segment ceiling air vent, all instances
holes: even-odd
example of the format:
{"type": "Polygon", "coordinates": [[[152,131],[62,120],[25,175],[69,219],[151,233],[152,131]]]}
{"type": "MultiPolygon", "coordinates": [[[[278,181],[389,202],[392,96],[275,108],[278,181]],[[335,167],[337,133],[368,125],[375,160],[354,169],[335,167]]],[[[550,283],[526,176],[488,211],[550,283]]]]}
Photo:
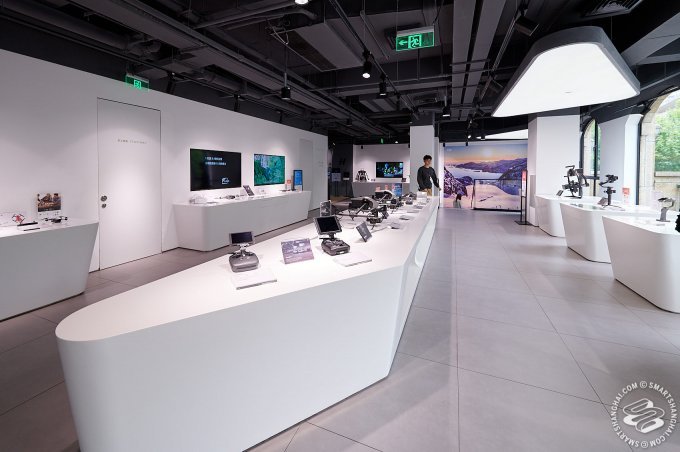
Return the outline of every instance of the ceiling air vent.
{"type": "Polygon", "coordinates": [[[590,3],[590,7],[584,11],[583,16],[589,18],[596,18],[605,17],[629,13],[644,0],[597,0],[590,3]]]}

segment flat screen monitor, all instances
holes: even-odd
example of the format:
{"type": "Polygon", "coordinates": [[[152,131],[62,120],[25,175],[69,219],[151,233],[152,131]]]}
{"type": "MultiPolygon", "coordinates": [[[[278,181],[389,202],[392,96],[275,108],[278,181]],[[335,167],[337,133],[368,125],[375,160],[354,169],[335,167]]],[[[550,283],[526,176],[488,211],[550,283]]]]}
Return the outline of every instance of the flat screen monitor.
{"type": "Polygon", "coordinates": [[[207,190],[231,188],[241,187],[241,153],[196,149],[190,149],[190,187],[191,191],[207,190]]]}
{"type": "Polygon", "coordinates": [[[285,184],[285,156],[281,156],[260,154],[254,154],[254,185],[256,186],[280,184],[285,184]]]}
{"type": "Polygon", "coordinates": [[[403,187],[402,183],[397,183],[393,184],[393,190],[394,197],[401,197],[403,193],[403,187]]]}
{"type": "Polygon", "coordinates": [[[318,217],[314,218],[317,231],[319,235],[325,235],[329,234],[338,233],[342,231],[341,226],[336,216],[328,216],[326,217],[318,217]]]}
{"type": "Polygon", "coordinates": [[[254,242],[252,232],[240,232],[238,233],[231,233],[230,238],[231,244],[235,245],[246,244],[252,244],[254,242]]]}
{"type": "Polygon", "coordinates": [[[403,178],[403,162],[376,162],[376,178],[403,178]]]}
{"type": "Polygon", "coordinates": [[[293,175],[293,187],[295,188],[300,187],[300,190],[302,190],[303,184],[303,171],[301,170],[294,170],[293,175]]]}

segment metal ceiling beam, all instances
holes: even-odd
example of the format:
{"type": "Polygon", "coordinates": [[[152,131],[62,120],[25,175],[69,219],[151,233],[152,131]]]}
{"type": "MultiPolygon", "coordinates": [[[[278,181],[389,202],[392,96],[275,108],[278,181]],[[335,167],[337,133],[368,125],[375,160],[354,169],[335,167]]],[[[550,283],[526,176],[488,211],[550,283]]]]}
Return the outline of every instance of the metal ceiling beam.
{"type": "Polygon", "coordinates": [[[680,11],[646,35],[641,39],[626,49],[621,55],[629,66],[636,66],[644,62],[644,60],[674,41],[680,39],[680,11]]]}
{"type": "MultiPolygon", "coordinates": [[[[95,0],[72,0],[73,2],[123,24],[155,37],[180,49],[188,49],[201,61],[203,66],[214,64],[238,76],[275,92],[282,86],[282,75],[277,73],[254,62],[197,31],[138,0],[110,0],[106,2],[95,0]]],[[[348,107],[340,100],[331,96],[323,96],[307,90],[306,86],[296,83],[288,82],[294,92],[294,99],[316,110],[328,109],[335,116],[341,120],[351,116],[355,120],[365,122],[376,133],[386,133],[384,127],[373,124],[361,113],[348,107]]]]}
{"type": "Polygon", "coordinates": [[[240,13],[231,14],[221,17],[211,19],[194,25],[193,29],[200,29],[210,27],[219,26],[245,19],[257,15],[289,7],[293,4],[287,0],[285,1],[278,1],[269,5],[244,11],[240,13]]]}

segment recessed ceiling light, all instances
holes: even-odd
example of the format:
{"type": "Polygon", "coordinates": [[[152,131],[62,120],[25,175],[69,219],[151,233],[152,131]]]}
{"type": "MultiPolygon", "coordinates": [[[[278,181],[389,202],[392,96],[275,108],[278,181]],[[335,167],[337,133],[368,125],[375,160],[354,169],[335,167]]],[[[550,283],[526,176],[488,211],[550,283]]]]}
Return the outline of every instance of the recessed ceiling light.
{"type": "Polygon", "coordinates": [[[491,139],[498,139],[517,140],[528,139],[528,129],[519,130],[513,131],[494,134],[486,135],[486,138],[491,139]]]}
{"type": "Polygon", "coordinates": [[[304,5],[308,4],[309,0],[295,0],[295,3],[298,5],[304,5]]]}
{"type": "Polygon", "coordinates": [[[511,80],[501,95],[493,116],[503,117],[548,111],[615,101],[632,97],[638,95],[640,90],[639,83],[607,36],[601,28],[588,26],[568,29],[551,34],[539,40],[534,44],[511,80]]]}

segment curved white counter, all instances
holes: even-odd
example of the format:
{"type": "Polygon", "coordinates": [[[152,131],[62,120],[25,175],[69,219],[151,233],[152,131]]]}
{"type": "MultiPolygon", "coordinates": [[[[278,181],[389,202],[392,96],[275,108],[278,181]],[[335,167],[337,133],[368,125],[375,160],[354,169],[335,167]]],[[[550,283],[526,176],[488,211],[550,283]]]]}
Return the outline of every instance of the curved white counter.
{"type": "Polygon", "coordinates": [[[676,215],[668,214],[670,223],[661,223],[652,218],[624,218],[604,217],[603,222],[610,254],[613,272],[616,279],[660,308],[680,314],[680,234],[675,229],[676,215]]]}
{"type": "Polygon", "coordinates": [[[396,183],[402,184],[402,193],[405,194],[410,191],[410,182],[403,182],[399,179],[391,181],[387,180],[380,182],[360,182],[356,181],[352,182],[353,197],[373,196],[375,194],[375,190],[377,186],[381,186],[383,189],[386,185],[391,186],[396,183]]]}
{"type": "Polygon", "coordinates": [[[602,207],[598,205],[576,203],[572,202],[568,203],[560,203],[567,245],[572,249],[590,261],[610,263],[610,258],[602,218],[606,216],[623,217],[650,217],[659,216],[658,212],[644,206],[620,206],[602,207]]]}
{"type": "Polygon", "coordinates": [[[213,451],[241,451],[256,444],[386,377],[393,359],[435,229],[438,200],[434,199],[401,229],[377,231],[369,242],[364,243],[355,229],[344,231],[338,236],[350,244],[352,252],[360,252],[372,258],[372,262],[344,268],[321,251],[319,238],[312,239],[315,260],[284,265],[279,242],[285,239],[317,236],[312,224],[251,247],[259,257],[261,266],[270,268],[279,282],[240,290],[234,289],[227,256],[217,259],[84,308],[61,321],[56,331],[67,386],[81,447],[84,452],[213,451]]]}
{"type": "Polygon", "coordinates": [[[40,221],[38,225],[27,227],[40,229],[25,231],[20,230],[15,227],[0,227],[0,320],[10,317],[77,295],[85,290],[98,226],[98,221],[85,221],[71,219],[64,223],[54,224],[40,221]]]}
{"type": "Polygon", "coordinates": [[[565,237],[565,233],[560,206],[561,202],[576,202],[584,204],[596,204],[600,199],[599,197],[589,196],[584,196],[580,199],[570,198],[566,196],[548,195],[536,195],[536,211],[538,222],[538,226],[545,232],[552,236],[559,237],[565,237]]]}
{"type": "Polygon", "coordinates": [[[192,249],[200,251],[211,251],[229,245],[229,234],[238,232],[251,231],[256,235],[264,233],[307,219],[311,200],[311,191],[278,193],[262,196],[229,200],[221,200],[217,203],[205,204],[174,203],[174,212],[179,246],[183,248],[192,249]]]}

